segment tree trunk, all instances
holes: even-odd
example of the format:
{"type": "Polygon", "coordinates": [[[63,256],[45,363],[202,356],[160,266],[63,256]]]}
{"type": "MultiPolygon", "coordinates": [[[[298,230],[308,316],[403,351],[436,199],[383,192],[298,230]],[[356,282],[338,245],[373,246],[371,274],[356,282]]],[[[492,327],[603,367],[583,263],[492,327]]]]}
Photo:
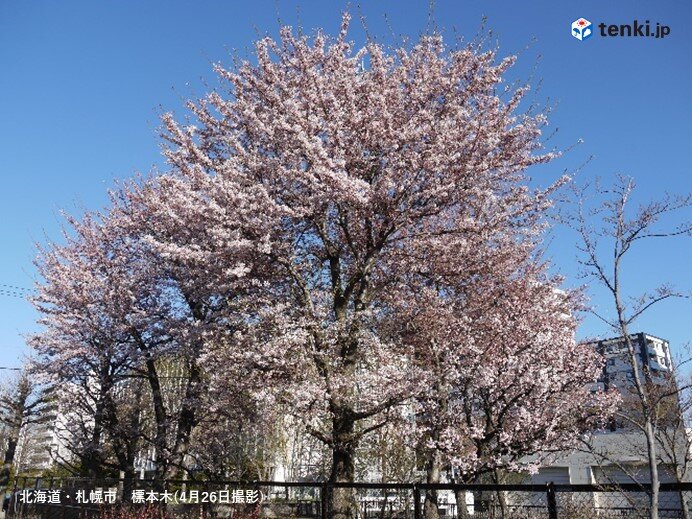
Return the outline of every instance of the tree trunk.
{"type": "MultiPolygon", "coordinates": [[[[457,509],[456,516],[459,519],[466,519],[472,517],[468,510],[466,502],[467,491],[461,490],[454,490],[454,495],[457,509]]],[[[452,483],[459,484],[465,482],[460,480],[456,476],[453,468],[451,472],[452,476],[452,483]]],[[[475,508],[475,494],[474,496],[474,510],[475,508]]]]}
{"type": "Polygon", "coordinates": [[[466,502],[466,491],[460,490],[455,490],[454,492],[457,509],[457,519],[466,519],[473,517],[469,514],[466,502]]]}
{"type": "Polygon", "coordinates": [[[163,491],[163,485],[162,480],[168,465],[167,445],[168,417],[165,408],[163,396],[159,378],[154,359],[151,356],[147,355],[146,365],[147,369],[147,378],[150,386],[156,425],[156,430],[154,443],[156,460],[156,470],[154,486],[156,491],[163,491]]]}
{"type": "Polygon", "coordinates": [[[86,476],[90,478],[97,478],[101,476],[101,466],[103,461],[101,458],[101,436],[103,432],[103,423],[105,416],[105,403],[102,396],[99,397],[94,414],[94,427],[91,432],[91,437],[84,453],[84,471],[86,476]]]}
{"type": "Polygon", "coordinates": [[[380,509],[379,515],[380,519],[385,519],[386,517],[386,510],[388,503],[388,499],[387,490],[383,488],[382,492],[382,496],[383,500],[381,504],[380,509]]]}
{"type": "MultiPolygon", "coordinates": [[[[441,460],[441,455],[438,449],[433,449],[428,460],[426,470],[427,474],[426,481],[429,484],[435,484],[440,483],[442,463],[441,460]]],[[[424,515],[425,519],[439,519],[438,498],[438,491],[434,489],[427,489],[425,494],[424,507],[424,515]]]]}
{"type": "Polygon", "coordinates": [[[11,472],[18,440],[16,435],[13,434],[8,440],[7,448],[5,452],[4,460],[2,469],[0,472],[0,488],[8,485],[11,476],[11,472]]]}
{"type": "MultiPolygon", "coordinates": [[[[509,513],[507,505],[506,498],[504,491],[498,490],[496,492],[500,509],[500,517],[503,519],[509,518],[509,513]]],[[[499,470],[495,469],[492,474],[494,483],[497,485],[504,483],[504,478],[499,470]]]]}
{"type": "MultiPolygon", "coordinates": [[[[192,352],[187,359],[189,372],[187,378],[187,382],[176,426],[176,435],[167,467],[164,474],[164,479],[173,479],[180,470],[184,470],[183,466],[189,447],[192,431],[198,422],[200,399],[203,390],[202,383],[202,371],[198,363],[199,355],[203,348],[202,340],[198,340],[192,345],[192,352]]],[[[206,318],[204,306],[188,294],[184,292],[184,296],[193,317],[199,324],[205,322],[206,318]]]]}
{"type": "MultiPolygon", "coordinates": [[[[132,497],[132,492],[134,489],[134,484],[136,477],[136,472],[134,466],[135,459],[138,451],[138,446],[136,441],[129,440],[124,447],[120,446],[121,451],[117,453],[121,471],[121,476],[123,480],[122,485],[122,496],[121,498],[123,503],[131,503],[132,497]]],[[[139,424],[139,418],[136,421],[138,428],[139,424]]]]}
{"type": "Polygon", "coordinates": [[[647,452],[649,460],[649,468],[651,483],[651,492],[649,497],[650,507],[650,519],[658,519],[659,495],[659,487],[660,485],[658,469],[658,458],[655,443],[655,435],[650,417],[648,415],[645,419],[645,430],[647,445],[647,452]]]}
{"type": "MultiPolygon", "coordinates": [[[[629,360],[632,368],[634,381],[641,407],[644,433],[646,439],[647,457],[651,486],[651,491],[649,495],[649,519],[659,519],[659,490],[660,484],[658,466],[659,459],[656,444],[656,437],[651,415],[652,411],[650,403],[647,385],[649,381],[648,372],[644,366],[640,369],[638,357],[631,340],[626,322],[623,317],[624,313],[619,294],[619,286],[616,280],[616,307],[618,311],[620,327],[626,342],[629,360]]],[[[643,341],[639,346],[642,350],[648,347],[643,341]]]]}
{"type": "Polygon", "coordinates": [[[131,503],[132,499],[132,492],[134,489],[134,483],[136,476],[134,466],[129,466],[124,470],[122,472],[123,476],[122,495],[122,503],[131,503]]]}
{"type": "MultiPolygon", "coordinates": [[[[355,474],[354,458],[355,450],[355,445],[352,439],[355,424],[347,411],[341,411],[338,416],[334,418],[333,429],[334,444],[332,451],[332,468],[329,482],[336,483],[353,483],[355,474]]],[[[330,495],[330,519],[357,519],[357,504],[353,488],[332,488],[330,495]]]]}
{"type": "Polygon", "coordinates": [[[108,359],[102,358],[100,361],[97,384],[98,388],[97,399],[95,403],[93,421],[93,428],[91,432],[91,437],[84,453],[83,460],[83,466],[85,475],[90,478],[98,478],[103,475],[102,466],[103,462],[102,445],[102,437],[109,410],[107,407],[108,403],[109,393],[113,387],[113,383],[110,374],[110,364],[108,359]]]}
{"type": "Polygon", "coordinates": [[[191,434],[194,427],[197,425],[199,400],[202,388],[201,370],[194,359],[192,360],[189,367],[190,371],[178,421],[176,435],[173,452],[165,474],[163,479],[173,479],[177,473],[182,469],[184,460],[189,448],[191,434]]]}
{"type": "Polygon", "coordinates": [[[684,491],[680,491],[679,494],[680,501],[681,503],[682,519],[690,519],[690,513],[689,508],[686,497],[686,492],[684,491]]]}

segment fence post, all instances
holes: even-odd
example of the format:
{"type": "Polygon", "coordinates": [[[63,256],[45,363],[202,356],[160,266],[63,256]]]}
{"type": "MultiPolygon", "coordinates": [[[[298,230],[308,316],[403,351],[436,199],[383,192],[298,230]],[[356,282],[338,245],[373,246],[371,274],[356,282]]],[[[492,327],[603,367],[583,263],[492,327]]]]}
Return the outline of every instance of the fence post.
{"type": "Polygon", "coordinates": [[[558,519],[556,497],[555,490],[553,482],[550,482],[547,486],[547,499],[548,513],[549,519],[558,519]]]}
{"type": "Polygon", "coordinates": [[[327,519],[328,507],[328,483],[322,483],[320,494],[321,515],[321,519],[327,519]]]}
{"type": "Polygon", "coordinates": [[[417,484],[414,484],[413,488],[414,506],[414,519],[421,519],[421,511],[420,494],[420,490],[417,484]]]}
{"type": "Polygon", "coordinates": [[[124,486],[125,472],[121,470],[118,473],[117,490],[117,494],[119,499],[121,503],[125,502],[124,490],[124,486]]]}

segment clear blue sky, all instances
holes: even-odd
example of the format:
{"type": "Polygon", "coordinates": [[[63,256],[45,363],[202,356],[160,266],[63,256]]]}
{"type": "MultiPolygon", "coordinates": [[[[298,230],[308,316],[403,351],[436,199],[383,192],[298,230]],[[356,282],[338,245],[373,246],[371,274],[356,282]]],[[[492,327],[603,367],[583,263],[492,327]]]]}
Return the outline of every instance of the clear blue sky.
{"type": "MultiPolygon", "coordinates": [[[[0,228],[1,235],[0,290],[8,285],[31,288],[35,274],[32,264],[35,242],[59,238],[60,208],[75,213],[105,205],[105,192],[114,179],[148,171],[160,160],[157,135],[158,115],[162,108],[183,115],[182,99],[199,95],[217,84],[210,65],[217,60],[229,64],[233,49],[244,55],[258,35],[277,33],[279,17],[283,23],[336,32],[346,2],[261,0],[246,2],[211,0],[32,1],[16,2],[0,0],[0,173],[1,177],[0,228]]],[[[689,155],[692,150],[692,3],[672,0],[559,2],[543,0],[530,2],[437,0],[433,17],[446,33],[473,37],[485,15],[503,54],[520,54],[513,76],[528,78],[538,63],[534,78],[543,80],[537,99],[557,104],[550,121],[559,131],[552,143],[564,149],[582,137],[584,143],[559,161],[535,171],[537,182],[545,184],[593,154],[594,158],[582,172],[582,178],[611,177],[617,170],[637,177],[642,197],[692,190],[689,155]],[[593,37],[583,43],[570,36],[570,23],[581,16],[596,23],[622,24],[646,20],[670,25],[672,33],[665,39],[593,37]]],[[[642,249],[627,267],[632,286],[645,288],[667,279],[682,287],[692,288],[687,264],[692,254],[691,240],[680,239],[642,249]]],[[[388,1],[353,2],[352,13],[365,15],[370,34],[384,41],[392,41],[392,34],[417,36],[428,23],[428,1],[388,1]]],[[[0,365],[17,366],[25,350],[23,334],[35,329],[36,314],[25,300],[0,293],[0,365]]],[[[689,326],[692,307],[689,303],[669,303],[641,320],[637,328],[670,339],[674,347],[692,338],[689,326]]],[[[576,235],[556,231],[549,253],[571,286],[577,285],[576,235]]],[[[607,333],[599,323],[588,318],[579,334],[583,336],[607,333]]],[[[356,21],[353,38],[362,41],[364,31],[356,21]]],[[[606,302],[594,291],[592,303],[603,308],[606,302]]]]}

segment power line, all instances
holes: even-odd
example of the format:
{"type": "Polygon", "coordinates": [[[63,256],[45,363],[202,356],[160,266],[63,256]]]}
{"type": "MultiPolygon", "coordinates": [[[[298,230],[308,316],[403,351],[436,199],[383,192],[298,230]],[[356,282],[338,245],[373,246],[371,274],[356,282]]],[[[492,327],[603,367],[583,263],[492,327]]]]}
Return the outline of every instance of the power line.
{"type": "Polygon", "coordinates": [[[21,371],[22,369],[23,368],[11,367],[0,366],[0,370],[6,370],[21,371]]]}

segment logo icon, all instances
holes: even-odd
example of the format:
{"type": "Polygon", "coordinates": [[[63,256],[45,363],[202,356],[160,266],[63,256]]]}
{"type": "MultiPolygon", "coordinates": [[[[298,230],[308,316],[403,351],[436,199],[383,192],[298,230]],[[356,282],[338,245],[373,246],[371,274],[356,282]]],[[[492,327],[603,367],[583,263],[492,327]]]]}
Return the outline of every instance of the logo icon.
{"type": "Polygon", "coordinates": [[[592,36],[593,30],[592,23],[584,18],[579,18],[572,23],[572,35],[576,38],[581,41],[585,40],[592,36]]]}

